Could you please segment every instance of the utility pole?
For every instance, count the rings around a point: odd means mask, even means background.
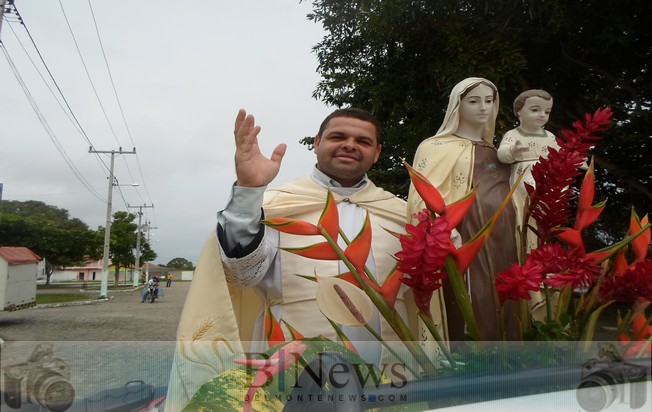
[[[103,262],[101,278],[100,297],[102,299],[108,299],[108,269],[110,237],[111,218],[112,206],[112,199],[114,175],[114,159],[116,154],[136,154],[135,146],[132,152],[123,152],[121,146],[118,151],[102,151],[94,150],[92,146],[89,149],[89,153],[102,153],[111,155],[110,169],[108,193],[104,240],[103,257]]]
[[[149,226],[151,222],[147,221],[149,222],[146,222],[147,232],[147,240],[150,244],[151,246],[150,237],[150,230],[153,229],[158,229],[158,227]],[[146,280],[150,279],[149,278],[149,264],[146,268]]]
[[[0,0],[0,34],[1,32],[3,19],[5,6],[5,0]]]
[[[3,20],[5,13],[9,14],[14,13],[15,13],[18,18],[18,19],[22,24],[22,18],[18,14],[15,8],[14,4],[14,0],[0,0],[0,34],[1,32]],[[1,43],[1,38],[0,41]]]
[[[133,277],[133,287],[136,288],[140,279],[140,275],[141,271],[140,269],[141,243],[141,231],[142,209],[145,208],[153,208],[154,206],[153,204],[149,206],[145,204],[140,206],[132,206],[128,205],[128,208],[138,208],[138,218],[137,241],[136,246],[135,269],[135,273]]]
[[[0,0],[0,33],[1,33],[3,18],[5,10],[5,6],[6,0]],[[9,0],[8,5],[11,5],[12,0]]]

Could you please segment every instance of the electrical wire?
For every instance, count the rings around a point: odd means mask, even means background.
[[[128,203],[125,198],[121,188],[116,178],[116,184],[114,185],[117,189],[120,196],[125,206],[125,208],[127,211],[129,207],[128,204]]]
[[[107,70],[117,103],[126,130],[133,147],[136,146],[134,142],[132,134],[127,122],[117,90],[103,44],[91,0],[88,0],[88,3],[92,18],[98,40]],[[140,176],[140,180],[149,199],[152,199],[147,189],[147,185],[144,176],[138,154],[136,154],[136,159]],[[133,181],[134,180],[126,160],[125,158],[125,162],[129,174]],[[137,191],[143,203],[146,203],[140,194],[141,193]]]
[[[59,106],[76,129],[81,135],[89,146],[93,147],[93,144],[81,125],[78,120],[64,95],[37,47],[30,36],[32,40],[32,44],[36,50],[40,58],[43,65],[48,73],[67,109],[66,110],[48,82],[46,80],[38,67],[32,58],[18,35],[11,24],[8,25],[25,54],[44,83],[52,95]],[[95,157],[98,162],[105,170],[108,174],[109,167],[97,153]],[[21,18],[19,19],[20,23],[24,25]]]
[[[10,21],[18,21],[25,29],[29,38],[49,76],[59,93],[68,111],[64,110],[61,103],[27,51],[13,27],[11,29],[22,48],[57,102],[90,147],[94,146],[75,114],[45,61],[32,35],[15,5],[13,5],[16,18]],[[29,101],[42,124],[57,149],[73,172],[82,183],[97,198],[104,201],[90,185],[76,167],[63,148],[50,127],[17,70],[12,60],[10,65]],[[105,110],[80,49],[71,25],[61,0],[59,0],[59,4],[81,61],[93,91],[116,142],[120,145],[119,140]],[[102,42],[94,12],[90,0],[88,2],[96,32],[109,77],[126,130],[131,142],[135,146],[133,137],[127,123],[125,114],[121,104]],[[142,184],[147,197],[151,199],[138,155],[135,155]],[[96,158],[107,172],[109,168],[99,155],[95,152]],[[134,180],[128,164],[125,160],[127,170],[132,181]],[[126,206],[128,205],[121,190],[118,190]],[[143,203],[147,204],[137,189],[136,191]],[[6,49],[3,49],[9,62],[11,60]]]
[[[122,147],[116,133],[103,105],[89,71],[85,61],[83,57],[76,38],[73,31],[66,13],[61,0],[58,0],[65,20],[68,28],[73,40],[76,49],[81,61],[83,67],[97,100],[102,112],[111,132],[119,147]]]
[[[103,203],[106,203],[106,199],[104,199],[99,195],[73,163],[48,123],[37,104],[10,56],[4,44],[0,40],[0,46],[14,75],[38,118],[55,147],[75,176],[90,193]]]

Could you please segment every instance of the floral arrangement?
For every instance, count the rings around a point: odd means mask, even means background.
[[[611,109],[600,109],[592,115],[586,114],[584,123],[577,121],[573,123],[574,130],[562,130],[563,139],[558,139],[559,150],[551,149],[547,158],[541,158],[532,171],[536,186],[526,185],[529,196],[529,210],[524,218],[522,239],[526,238],[525,231],[530,230],[537,234],[538,246],[521,259],[521,265],[516,264],[497,275],[496,288],[503,300],[529,300],[532,292],[538,292],[542,287],[546,300],[546,316],[544,321],[536,321],[525,325],[523,337],[532,340],[578,340],[587,342],[593,339],[598,318],[605,308],[617,301],[633,305],[631,310],[624,319],[620,319],[616,336],[622,341],[647,340],[647,345],[637,344],[639,356],[650,353],[651,326],[644,312],[652,300],[652,262],[647,256],[650,239],[650,226],[647,215],[642,219],[632,210],[627,236],[621,242],[597,251],[586,251],[581,232],[598,219],[605,206],[606,200],[594,205],[595,184],[594,165],[591,160],[580,187],[573,227],[564,226],[572,214],[571,207],[573,192],[570,187],[581,174],[580,167],[588,156],[588,151],[600,139],[596,133],[604,129],[611,121]],[[559,295],[555,306],[551,296],[555,290]],[[531,216],[537,225],[526,224]],[[628,356],[634,355],[634,351],[627,349]],[[629,248],[631,260],[627,260]]]
[[[532,170],[535,186],[525,184],[529,197],[529,210],[523,219],[520,250],[524,252],[528,229],[537,235],[538,246],[521,258],[521,262],[497,274],[495,286],[502,303],[508,300],[521,301],[521,324],[522,338],[526,340],[564,340],[591,341],[595,333],[596,324],[602,311],[616,301],[631,304],[633,309],[624,318],[620,318],[616,337],[623,342],[637,341],[626,349],[627,356],[650,354],[651,322],[644,312],[652,300],[652,261],[646,258],[650,241],[650,226],[647,215],[641,220],[632,209],[628,235],[625,239],[607,248],[590,252],[586,251],[582,238],[582,231],[596,220],[604,208],[606,201],[594,205],[595,181],[593,160],[587,168],[579,193],[577,210],[572,228],[563,226],[570,218],[573,193],[571,187],[579,176],[589,150],[600,139],[596,134],[610,123],[612,114],[610,109],[601,109],[592,115],[586,114],[584,123],[577,121],[573,123],[574,130],[562,130],[563,139],[558,139],[559,150],[551,149],[547,158],[541,158]],[[447,213],[437,192],[426,179],[408,166],[415,187],[427,205],[427,209],[417,215],[419,224],[407,226],[408,236],[402,237],[403,251],[397,254],[400,263],[399,267],[410,277],[403,282],[414,288],[415,297],[441,287],[442,280],[448,278],[454,288],[472,339],[477,339],[473,311],[467,307],[467,296],[458,276],[465,268],[458,257],[465,247],[472,248],[473,240],[480,244],[490,231],[494,217],[474,239],[459,250],[450,249],[450,253],[457,258],[458,266],[447,265],[442,272],[441,260],[434,259],[448,253],[447,237],[449,233],[441,221],[446,219]],[[532,297],[531,292],[544,292],[547,316],[543,320],[531,321],[527,303]],[[629,247],[633,252],[631,261],[626,260]]]
[[[601,109],[572,124],[575,130],[564,130],[558,140],[559,150],[551,149],[548,158],[541,158],[532,170],[536,186],[526,185],[529,196],[529,211],[524,218],[522,240],[529,229],[537,235],[538,246],[526,253],[524,246],[520,262],[497,274],[495,284],[501,305],[510,300],[520,302],[521,339],[532,341],[592,341],[600,314],[615,301],[631,304],[631,310],[618,318],[614,337],[624,344],[617,355],[626,358],[651,356],[652,318],[645,313],[652,300],[652,260],[647,258],[651,231],[647,215],[641,219],[632,211],[628,233],[622,241],[601,250],[587,251],[582,240],[582,231],[597,219],[605,206],[605,201],[594,205],[595,181],[593,160],[589,163],[582,182],[572,226],[565,226],[572,216],[573,183],[580,177],[590,149],[599,139],[598,133],[610,123],[612,114],[609,109]],[[340,228],[336,204],[330,192],[317,224],[285,218],[266,219],[263,223],[281,232],[297,235],[320,235],[324,241],[302,248],[285,248],[287,252],[314,259],[341,260],[350,271],[334,276],[302,276],[318,283],[317,303],[324,316],[329,320],[346,349],[355,354],[358,350],[337,324],[365,326],[390,353],[401,359],[401,355],[367,324],[375,308],[398,336],[419,367],[408,367],[414,376],[438,376],[443,368],[458,369],[460,360],[441,337],[430,311],[430,302],[433,295],[446,282],[450,282],[465,321],[470,341],[479,341],[479,333],[472,307],[462,275],[487,239],[520,180],[516,182],[501,206],[474,237],[458,247],[451,241],[451,232],[461,221],[475,200],[475,189],[456,202],[446,205],[438,190],[423,176],[406,163],[411,180],[427,208],[415,215],[416,223],[406,225],[404,234],[394,233],[403,247],[395,256],[397,265],[381,284],[365,266],[371,247],[371,227],[368,214],[361,230],[354,239],[348,239]],[[290,325],[284,324],[292,336],[288,340],[277,320],[268,309],[265,315],[266,333],[271,349],[265,362],[250,360],[235,361],[259,369],[251,377],[244,407],[248,411],[257,388],[269,379],[300,361],[307,346],[296,343],[310,341]],[[402,284],[410,288],[421,320],[438,345],[440,355],[434,356],[426,351],[394,306]],[[533,296],[532,292],[543,292],[547,315],[542,320],[533,320],[528,305]]]

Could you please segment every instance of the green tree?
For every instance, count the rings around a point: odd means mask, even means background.
[[[123,211],[118,211],[113,214],[113,219],[111,225],[109,255],[111,261],[115,268],[115,286],[118,286],[120,269],[125,268],[132,267],[135,263],[137,240],[137,236],[141,236],[140,245],[140,260],[143,262],[154,260],[157,255],[151,248],[142,231],[138,230],[138,224],[135,222],[137,215]],[[103,227],[99,230],[103,233]]]
[[[101,233],[89,229],[87,225],[79,219],[70,217],[68,211],[39,201],[11,201],[5,200],[0,203],[0,246],[22,246],[27,247],[45,259],[46,265],[46,284],[49,284],[52,273],[56,267],[76,265],[80,265],[87,259],[99,259],[102,253],[102,242]]]
[[[546,0],[487,0],[483,1],[429,0],[313,0],[313,11],[307,18],[323,25],[327,35],[313,48],[319,60],[318,71],[322,77],[313,96],[333,106],[357,106],[373,112],[383,126],[383,155],[369,175],[389,190],[405,197],[410,181],[401,163],[403,157],[410,163],[420,141],[434,134],[442,122],[450,91],[458,81],[471,76],[487,77],[499,87],[501,108],[497,123],[496,143],[507,129],[514,127],[516,120],[511,108],[513,99],[522,91],[531,88],[544,88],[554,96],[554,106],[548,128],[556,134],[586,113],[608,105],[614,112],[614,124],[594,151],[598,178],[597,199],[609,198],[608,207],[594,230],[594,243],[612,242],[626,230],[630,205],[641,215],[649,212],[652,195],[652,159],[645,154],[650,150],[652,122],[652,30],[652,4],[644,0],[626,0],[622,2]],[[302,142],[310,146],[313,139],[305,138]]]
[[[168,262],[165,266],[168,267],[177,269],[182,270],[193,270],[194,268],[192,262],[184,258],[178,257],[176,257]]]

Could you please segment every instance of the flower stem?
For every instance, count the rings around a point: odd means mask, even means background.
[[[350,271],[362,289],[369,297],[379,312],[402,341],[411,354],[412,354],[427,375],[433,377],[437,376],[437,371],[435,366],[415,339],[408,326],[395,309],[390,307],[383,297],[367,283],[345,255],[341,248],[328,233],[325,229],[320,228],[321,234],[331,246]],[[382,343],[382,336],[380,340]]]
[[[530,325],[530,318],[529,301],[523,299],[519,301],[519,314],[520,332],[521,340],[524,333]]]
[[[409,363],[402,359],[400,355],[386,342],[382,338],[376,331],[367,324],[364,324],[365,328],[389,351],[393,356],[402,362],[406,367],[415,377],[419,376],[417,372],[413,369]]]
[[[466,323],[467,329],[472,339],[476,341],[480,341],[480,335],[469,296],[466,290],[465,284],[453,257],[449,254],[446,258],[446,262],[445,266],[448,274],[448,278],[451,284],[463,317]]]
[[[552,297],[550,291],[550,289],[548,285],[544,285],[544,293],[546,301],[546,310],[547,320],[550,321],[553,319],[552,301]]]
[[[432,317],[425,313],[421,311],[417,312],[440,348],[453,369],[457,369],[457,365],[448,348],[444,343],[444,341],[438,331],[436,326],[433,321]]]

